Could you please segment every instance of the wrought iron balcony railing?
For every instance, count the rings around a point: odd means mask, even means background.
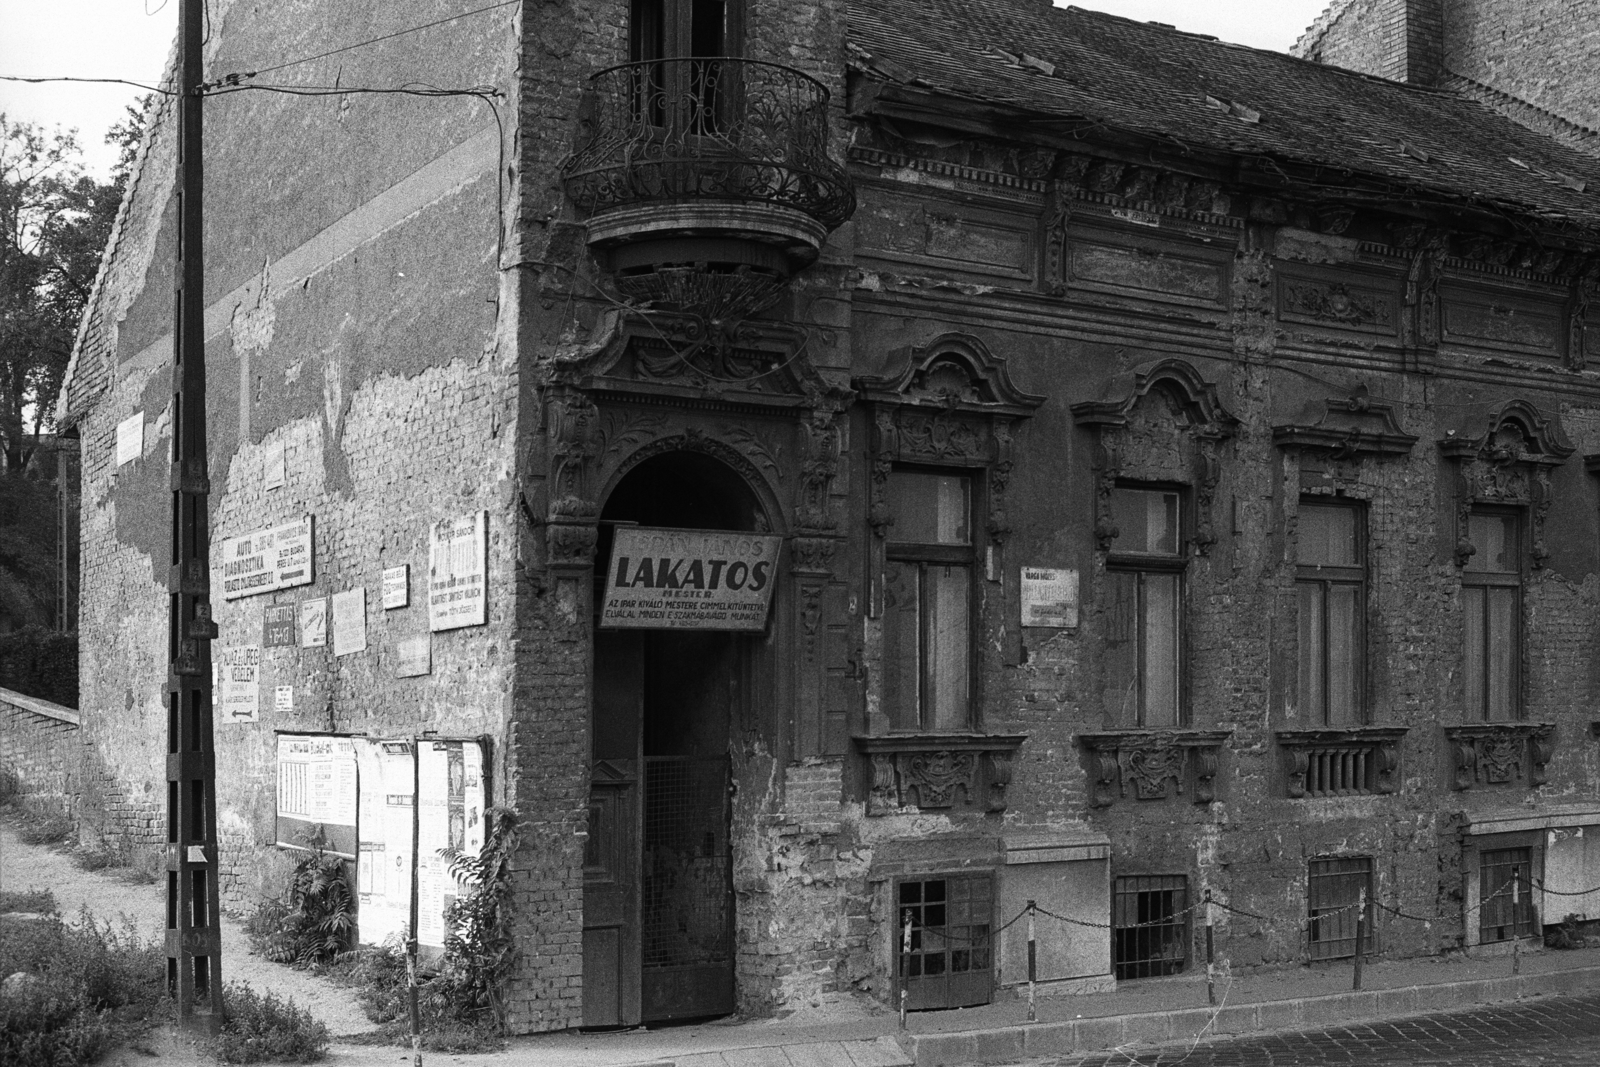
[[[856,201],[847,174],[828,157],[828,89],[800,71],[764,62],[725,58],[679,58],[627,64],[602,71],[591,78],[589,116],[576,150],[562,168],[564,191],[579,208],[591,213],[661,201],[735,201],[781,205],[797,210],[832,231],[852,214]]]

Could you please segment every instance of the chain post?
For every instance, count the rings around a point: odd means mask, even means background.
[[[1035,926],[1036,901],[1030,898],[1027,902],[1027,956],[1028,978],[1028,1008],[1027,1017],[1029,1021],[1037,1021],[1036,993],[1037,965]]]
[[[1366,936],[1368,899],[1366,886],[1362,886],[1359,892],[1357,908],[1355,953],[1352,988],[1358,991],[1362,989],[1364,962],[1364,948]]]
[[[899,1026],[901,1030],[907,1030],[907,1008],[908,994],[906,983],[909,976],[909,961],[912,948],[912,914],[908,908],[904,913],[901,953],[901,981],[899,1013]]]
[[[1215,1007],[1217,1003],[1215,985],[1214,946],[1214,908],[1210,887],[1204,890],[1205,916],[1206,983],[1209,1006]]]

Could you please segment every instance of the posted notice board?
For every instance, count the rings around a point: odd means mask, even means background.
[[[476,857],[484,843],[487,791],[484,744],[476,740],[424,740],[410,741],[360,741],[362,777],[357,883],[359,942],[378,945],[394,934],[404,935],[409,919],[412,861],[413,810],[415,815],[419,948],[441,952],[448,932],[444,914],[465,888],[452,876],[443,850],[452,849]]]
[[[356,878],[359,943],[379,946],[394,936],[404,939],[410,918],[415,772],[413,742],[359,739],[356,746],[360,780],[358,826],[360,831]]]
[[[277,805],[276,840],[278,845],[305,848],[308,835],[319,824],[325,832],[327,851],[355,860],[357,854],[358,772],[355,739],[349,737],[279,733],[277,740]]]

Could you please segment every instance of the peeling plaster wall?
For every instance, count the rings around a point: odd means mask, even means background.
[[[218,726],[216,741],[223,906],[243,913],[282,888],[283,864],[274,856],[275,730],[313,730],[389,736],[489,736],[493,786],[503,791],[518,553],[514,442],[518,432],[514,293],[503,296],[497,265],[497,129],[487,104],[478,99],[359,95],[312,97],[243,91],[211,97],[206,104],[207,406],[213,557],[225,539],[312,514],[316,581],[307,586],[227,602],[214,582],[217,648],[261,644],[263,610],[363,587],[367,594],[367,651],[335,659],[331,647],[264,649],[259,722]],[[172,113],[159,110],[118,248],[102,280],[95,336],[114,368],[103,393],[83,420],[83,711],[87,738],[83,812],[92,833],[146,847],[164,842],[171,383]],[[509,10],[480,15],[258,79],[265,83],[390,85],[395,73],[443,86],[507,85],[513,56]],[[438,5],[407,3],[370,13],[302,0],[266,9],[236,3],[217,12],[206,76],[251,70],[440,17]],[[487,509],[489,625],[433,635],[431,675],[397,678],[395,642],[427,631],[428,529],[433,521]],[[144,414],[143,454],[123,467],[114,465],[116,424],[136,412]],[[381,608],[380,571],[410,565],[410,607]],[[286,483],[264,488],[266,454],[282,446]],[[273,709],[276,686],[293,686],[293,711]]]

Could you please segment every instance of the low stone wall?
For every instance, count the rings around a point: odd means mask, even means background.
[[[77,710],[5,689],[0,689],[0,779],[6,787],[36,799],[60,799],[70,809],[78,792],[77,779],[80,720]]]

